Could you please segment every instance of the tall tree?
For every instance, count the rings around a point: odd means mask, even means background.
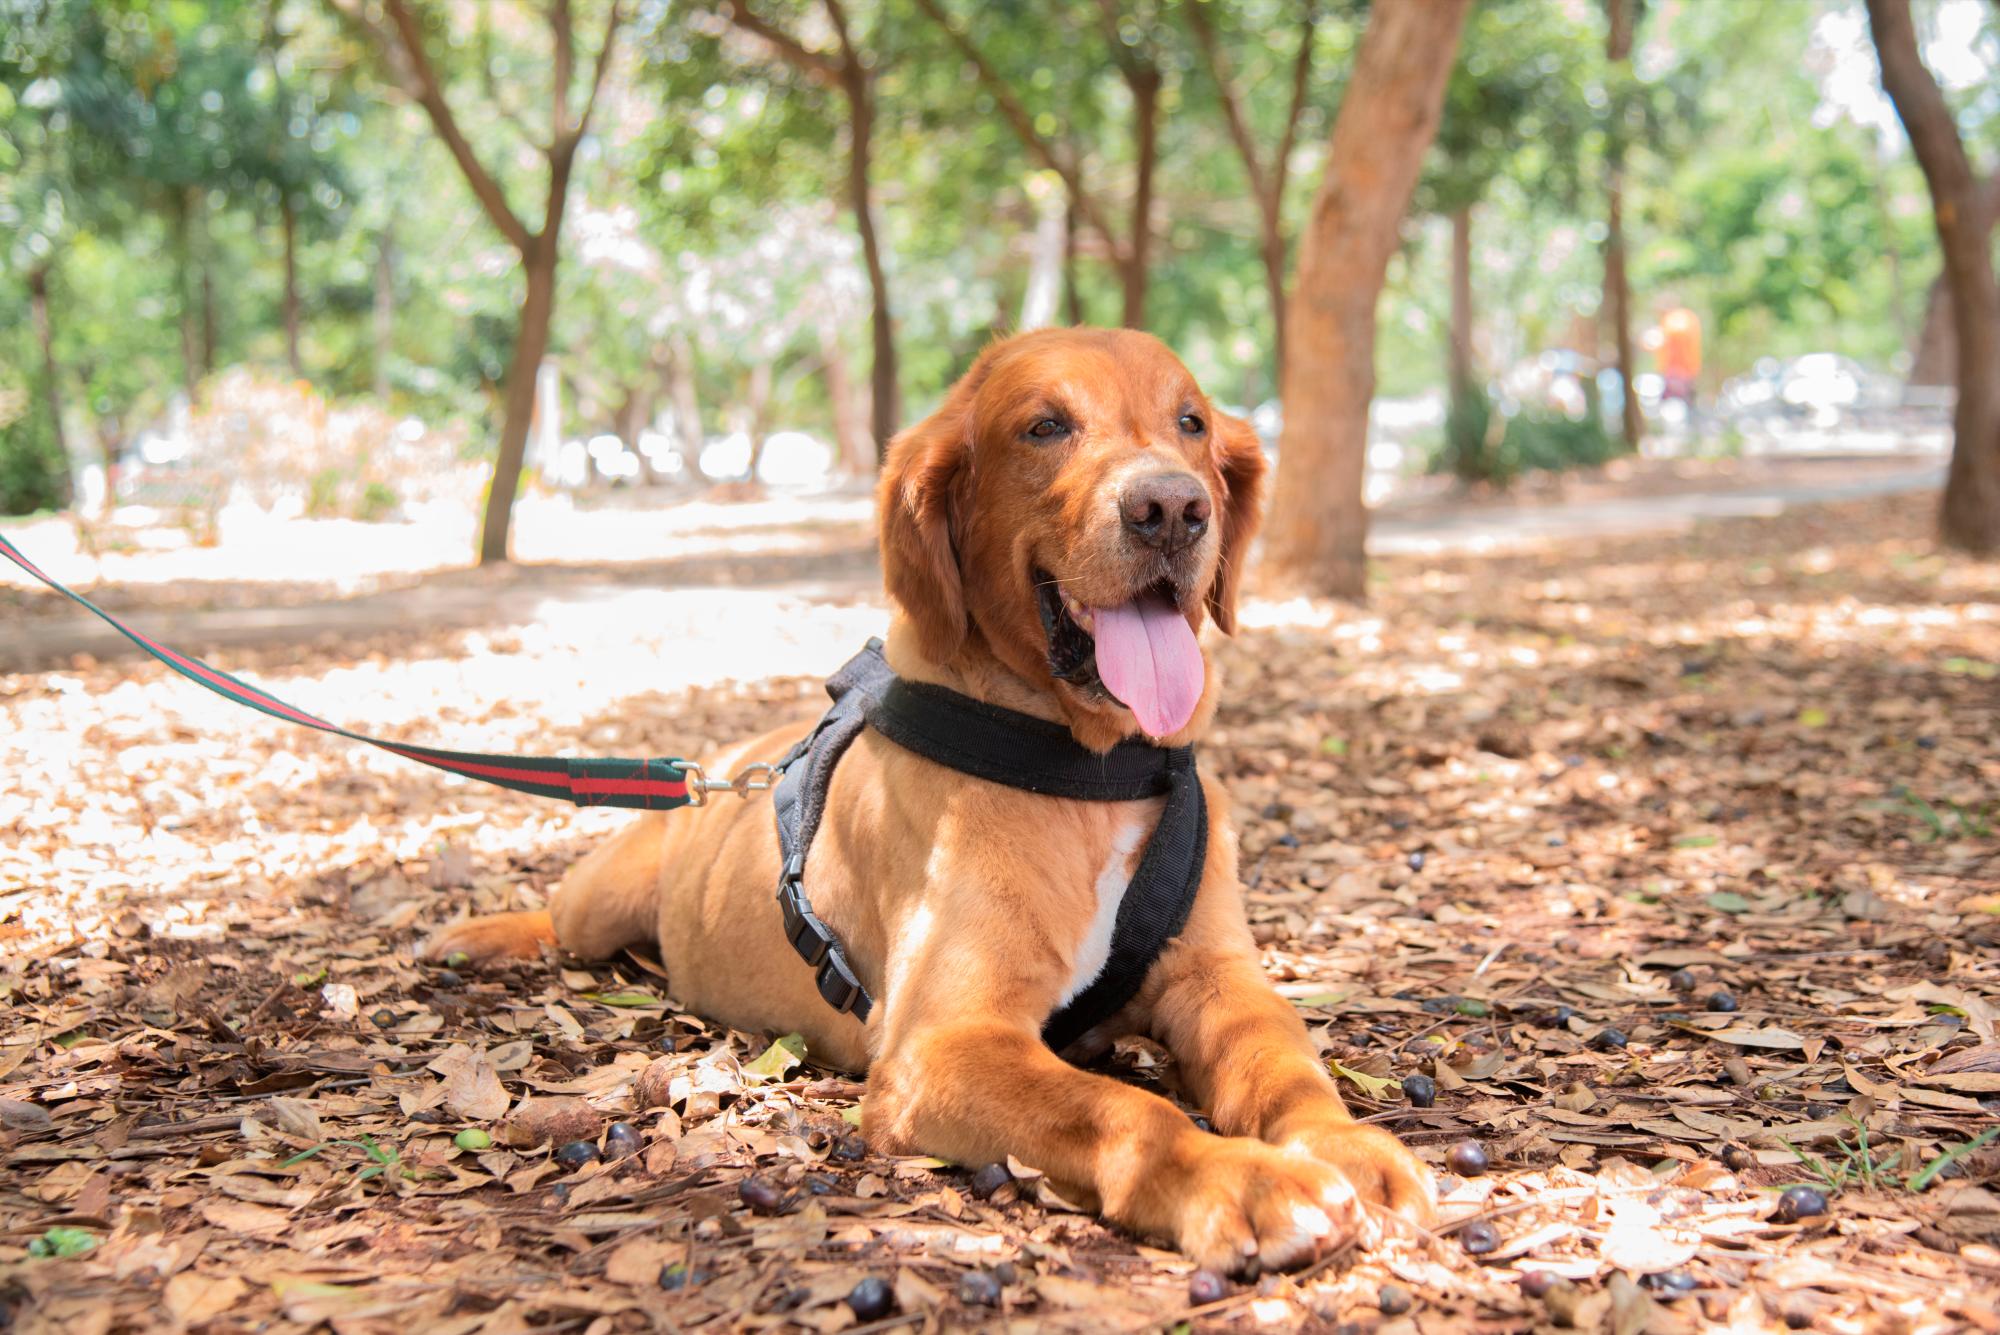
[[[1489,0],[1470,14],[1460,56],[1449,81],[1435,147],[1416,195],[1417,208],[1449,219],[1449,313],[1446,358],[1449,413],[1445,439],[1454,471],[1469,482],[1493,478],[1491,420],[1475,349],[1475,294],[1472,271],[1474,230],[1481,203],[1501,178],[1515,179],[1526,194],[1547,208],[1574,210],[1579,203],[1584,149],[1584,70],[1594,62],[1596,34],[1541,0]]]
[[[1241,157],[1260,222],[1259,249],[1272,316],[1274,383],[1282,383],[1285,360],[1286,289],[1290,239],[1284,222],[1283,207],[1294,143],[1310,87],[1317,16],[1315,0],[1301,0],[1297,46],[1292,60],[1289,96],[1279,137],[1267,160],[1251,123],[1244,89],[1239,84],[1221,47],[1209,11],[1212,0],[1192,0],[1183,7],[1209,75],[1216,88],[1232,143]]]
[[[1614,352],[1620,382],[1623,432],[1628,448],[1637,450],[1644,434],[1644,420],[1635,389],[1635,361],[1632,336],[1631,295],[1624,224],[1626,154],[1628,147],[1632,46],[1643,0],[1605,0],[1607,13],[1606,53],[1612,86],[1605,153],[1606,234],[1604,244],[1604,313],[1610,322]]]
[[[1990,223],[1982,214],[1982,193],[1948,103],[1921,56],[1909,0],[1866,0],[1884,86],[1903,123],[1928,186],[1949,289],[1957,354],[1953,452],[1939,512],[1941,537],[1949,544],[1980,553],[2000,552],[2000,294],[1989,241]]]
[[[515,210],[502,183],[471,144],[447,95],[445,78],[428,51],[426,28],[447,22],[441,13],[413,8],[412,0],[380,0],[379,9],[363,0],[329,0],[337,12],[377,51],[396,84],[423,109],[489,220],[519,255],[524,279],[512,354],[505,376],[502,430],[478,544],[481,565],[507,561],[509,530],[534,409],[537,372],[547,348],[555,305],[561,230],[577,155],[614,56],[623,15],[623,0],[609,3],[581,107],[573,105],[577,65],[576,24],[571,0],[552,0],[547,12],[552,47],[547,136],[532,145],[544,164],[545,189],[538,226]],[[507,119],[516,119],[502,104],[494,109]]]
[[[1121,12],[1115,0],[1097,0],[1099,15],[1113,61],[1132,98],[1132,134],[1135,174],[1127,225],[1122,229],[1113,222],[1111,207],[1085,185],[1080,151],[1073,145],[1061,145],[1044,132],[1020,96],[969,32],[946,14],[940,0],[918,0],[919,7],[947,34],[995,102],[1013,133],[1038,164],[1060,176],[1080,220],[1099,237],[1120,280],[1123,325],[1144,328],[1150,265],[1154,184],[1158,155],[1160,97],[1163,84],[1162,64],[1149,33],[1132,17]]]
[[[1285,411],[1275,500],[1266,530],[1266,566],[1277,583],[1306,591],[1358,598],[1364,594],[1367,515],[1364,492],[1369,412],[1375,381],[1376,307],[1389,262],[1400,242],[1400,226],[1440,119],[1444,94],[1470,0],[1431,0],[1423,4],[1375,4],[1332,132],[1325,170],[1300,247],[1298,277],[1288,310],[1288,360],[1281,393]]]
[[[858,52],[852,23],[843,0],[821,0],[836,44],[837,55],[812,49],[776,24],[758,16],[744,0],[728,0],[729,17],[739,27],[758,36],[793,67],[840,93],[847,108],[849,140],[848,165],[849,201],[861,245],[871,293],[873,348],[871,427],[879,462],[898,426],[900,413],[896,350],[889,289],[874,217],[871,160],[872,129],[875,115],[873,66]]]
[[[1956,344],[1949,272],[1942,272],[1933,282],[1928,293],[1920,327],[1911,350],[1911,364],[1907,377],[1909,384],[1928,386],[1944,386],[1953,383],[1956,359]],[[1969,214],[1971,230],[1985,232],[1989,237],[2000,218],[2000,170],[1984,179],[1973,212]]]

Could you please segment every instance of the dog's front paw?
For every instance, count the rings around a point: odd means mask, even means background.
[[[1300,1150],[1283,1149],[1255,1140],[1217,1138],[1207,1144],[1180,1198],[1177,1242],[1183,1251],[1202,1266],[1238,1274],[1254,1268],[1277,1271],[1305,1263],[1358,1237],[1368,1224],[1356,1192],[1336,1167]]]
[[[544,947],[555,945],[555,934],[550,915],[545,911],[503,913],[474,917],[443,928],[420,947],[419,957],[429,961],[447,963],[455,956],[462,955],[465,963],[475,966],[512,960],[534,960],[540,957]]]
[[[1435,1220],[1436,1188],[1432,1171],[1392,1134],[1378,1127],[1334,1120],[1285,1140],[1286,1147],[1307,1153],[1335,1167],[1365,1202],[1383,1207],[1419,1226],[1427,1227]]]

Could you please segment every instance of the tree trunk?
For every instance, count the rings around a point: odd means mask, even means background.
[[[1065,314],[1070,326],[1075,327],[1085,323],[1082,295],[1077,283],[1077,216],[1075,200],[1065,191],[1064,242],[1062,269]]]
[[[768,412],[773,379],[773,368],[769,357],[761,357],[752,368],[747,398],[747,432],[750,445],[747,482],[754,488],[760,485],[759,473],[768,435]]]
[[[1372,5],[1349,85],[1333,128],[1326,166],[1301,243],[1297,280],[1287,306],[1287,359],[1283,382],[1284,426],[1265,559],[1276,583],[1300,591],[1358,598],[1365,592],[1365,479],[1369,407],[1374,385],[1376,305],[1390,259],[1397,249],[1401,222],[1441,115],[1444,93],[1470,0]]]
[[[1473,297],[1471,275],[1472,210],[1468,204],[1451,212],[1449,360],[1449,392],[1454,403],[1476,388],[1473,351]]]
[[[1949,287],[1944,274],[1940,273],[1929,288],[1922,320],[1912,352],[1912,362],[1905,382],[1910,385],[1936,387],[1950,386],[1954,380],[1957,352],[1954,331],[1954,318]]]
[[[519,313],[515,344],[505,383],[501,438],[482,523],[479,561],[483,566],[508,561],[511,512],[518,490],[535,402],[537,375],[547,347],[555,299],[556,248],[554,235],[547,235],[523,258],[526,286]]]
[[[280,208],[283,243],[284,283],[283,302],[283,320],[289,369],[295,379],[304,379],[299,349],[299,301],[296,244],[297,219],[295,210],[289,198],[283,198]]]
[[[860,239],[871,291],[873,348],[871,425],[878,461],[886,456],[888,443],[897,430],[900,414],[898,373],[889,290],[873,213],[870,157],[873,113],[872,92],[867,71],[851,61],[842,66],[841,82],[848,103],[850,137],[849,170],[850,201]]]
[[[1606,144],[1606,185],[1607,213],[1604,255],[1604,309],[1612,324],[1612,341],[1621,388],[1622,430],[1628,448],[1637,451],[1644,435],[1644,422],[1637,396],[1631,326],[1631,301],[1623,226],[1624,124],[1625,109],[1622,96],[1614,95]],[[1633,0],[1608,0],[1607,58],[1615,65],[1629,64],[1634,30]]]
[[[684,336],[676,333],[670,341],[668,371],[670,394],[677,425],[677,444],[682,454],[690,480],[700,480],[699,458],[705,443],[705,430],[701,414],[693,349]]]
[[[393,230],[386,227],[378,240],[374,273],[373,336],[373,392],[378,405],[386,406],[390,391],[389,368],[393,347],[394,323],[394,303]]]
[[[213,279],[213,237],[209,228],[207,199],[203,193],[191,191],[193,196],[192,221],[199,244],[196,258],[200,300],[201,330],[201,367],[204,375],[212,374],[216,369],[218,353],[219,327]]]
[[[1956,346],[1950,288],[1945,273],[1940,273],[1929,288],[1922,322],[1912,349],[1912,363],[1905,382],[1917,386],[1943,387],[1953,385],[1956,366]],[[1975,225],[1990,234],[2000,216],[2000,171],[1986,177],[1980,193]]]
[[[1123,297],[1122,323],[1126,328],[1144,328],[1151,238],[1151,210],[1157,151],[1159,94],[1162,80],[1158,70],[1143,66],[1126,73],[1135,103],[1135,148],[1137,164],[1129,240],[1119,260]]]
[[[63,408],[47,287],[48,267],[39,264],[27,273],[31,320],[42,358],[42,385],[45,407],[49,415],[53,439],[63,462],[63,471],[59,506],[68,507],[74,498],[74,470],[63,423]]]
[[[832,411],[837,452],[836,471],[863,476],[873,469],[878,457],[867,417],[858,411],[852,374],[837,322],[829,316],[819,320],[818,331],[827,396]]]
[[[1286,277],[1287,243],[1275,214],[1265,218],[1260,248],[1273,324],[1273,389],[1283,385],[1286,360]]]
[[[178,322],[183,368],[184,391],[190,403],[194,401],[201,376],[199,342],[193,286],[193,260],[190,216],[186,191],[172,191],[171,196],[171,218],[174,243],[175,277],[175,294],[178,306]]]
[[[1954,446],[1940,509],[1940,536],[1946,544],[1981,553],[2000,552],[2000,294],[1978,188],[1949,106],[1921,58],[1908,0],[1866,0],[1885,88],[1897,109],[1929,187],[1950,296],[1957,350]]]
[[[1626,251],[1623,233],[1623,195],[1622,168],[1612,168],[1607,183],[1607,227],[1604,256],[1604,304],[1612,329],[1613,350],[1621,387],[1622,434],[1629,449],[1637,451],[1643,438],[1644,422],[1635,384],[1633,340],[1631,336],[1630,291],[1626,268]]]

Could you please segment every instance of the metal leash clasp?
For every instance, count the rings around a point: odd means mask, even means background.
[[[776,783],[778,772],[776,765],[764,762],[755,762],[746,765],[729,779],[710,779],[698,763],[683,761],[678,766],[686,782],[690,807],[706,806],[709,793],[732,792],[745,800],[754,792],[769,791]]]

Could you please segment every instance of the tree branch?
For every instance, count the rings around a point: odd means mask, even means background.
[[[1227,128],[1241,158],[1253,193],[1263,208],[1271,195],[1262,162],[1225,58],[1220,49],[1203,0],[1193,0],[1184,7],[1205,65],[1223,106]]]
[[[484,167],[464,135],[448,103],[426,53],[421,27],[404,0],[384,0],[385,9],[399,38],[398,45],[415,82],[410,91],[428,115],[490,220],[509,242],[525,256],[535,243],[535,237],[511,208],[499,183]]]
[[[1036,131],[1030,114],[968,36],[957,28],[943,11],[938,0],[917,0],[918,6],[944,31],[965,59],[974,66],[980,80],[998,104],[1006,120],[1030,155],[1061,178],[1078,212],[1090,228],[1099,234],[1115,259],[1125,250],[1093,199],[1083,188],[1077,168],[1062,161],[1052,145]]]
[[[326,0],[328,9],[365,45],[374,48],[387,67],[386,72],[397,88],[412,100],[416,99],[416,80],[402,54],[398,40],[364,11],[356,0]]]
[[[838,86],[841,75],[841,62],[806,47],[794,37],[755,14],[745,0],[728,0],[729,19],[739,28],[760,38],[782,58],[803,73],[829,86]],[[834,21],[842,39],[843,49],[851,60],[852,52],[846,43],[844,17]],[[837,6],[830,4],[830,16]]]
[[[1298,47],[1294,62],[1292,92],[1284,130],[1272,168],[1273,193],[1281,206],[1298,128],[1308,98],[1316,27],[1316,0],[1305,0]]]
[[[861,71],[862,63],[851,39],[848,17],[842,0],[822,0],[842,54],[842,64],[846,73],[850,76]]]
[[[569,96],[574,74],[574,24],[570,0],[553,0],[548,12],[554,50],[551,104],[551,145],[560,144],[569,133]]]
[[[516,129],[525,141],[539,148],[543,147],[541,139],[529,125],[519,108],[510,103],[493,77],[491,55],[491,28],[488,20],[488,11],[481,7],[478,28],[479,47],[478,65],[482,90],[501,118]]]
[[[1129,82],[1140,69],[1152,69],[1151,63],[1134,55],[1124,42],[1120,29],[1121,14],[1115,0],[1098,0],[1098,7],[1113,60],[1117,64]]]
[[[615,49],[617,34],[623,20],[622,0],[613,0],[606,22],[585,103],[576,121],[575,134],[579,140],[587,131]]]

